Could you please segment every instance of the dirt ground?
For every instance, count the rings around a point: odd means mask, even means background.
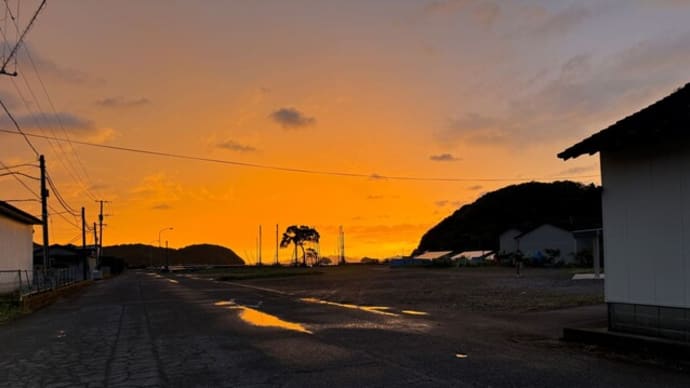
[[[425,311],[496,312],[518,313],[543,311],[603,303],[604,293],[603,280],[571,280],[573,271],[567,268],[559,269],[529,268],[523,269],[521,276],[517,277],[514,268],[502,267],[432,268],[391,268],[381,265],[352,265],[344,267],[323,267],[323,275],[244,280],[243,283],[276,288],[299,296],[319,298],[335,302],[382,306],[394,305],[402,308]]]

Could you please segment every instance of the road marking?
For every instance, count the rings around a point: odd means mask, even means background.
[[[398,314],[382,310],[390,309],[388,307],[376,306],[361,306],[353,304],[348,304],[329,301],[319,299],[315,298],[300,298],[300,302],[301,301],[308,303],[322,304],[327,305],[345,308],[359,310],[375,314],[389,316],[394,316],[396,317],[400,315]]]
[[[167,280],[170,282],[176,284],[180,283],[179,282],[178,280],[170,279]]]
[[[402,312],[403,314],[419,316],[425,316],[430,315],[426,312],[411,310],[402,310]]]
[[[236,286],[241,287],[254,289],[258,290],[277,294],[282,295],[286,295],[288,296],[293,295],[292,293],[270,288],[263,287],[244,284],[232,282],[226,282],[214,281],[214,282],[227,284]]]

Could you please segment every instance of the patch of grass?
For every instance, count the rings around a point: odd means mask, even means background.
[[[0,324],[7,322],[21,315],[21,309],[17,298],[11,295],[4,295],[0,297]]]
[[[221,271],[216,271],[212,272],[216,280],[223,281],[233,281],[254,279],[267,278],[274,278],[300,276],[305,276],[320,275],[324,272],[315,269],[307,268],[283,267],[247,267],[245,268],[240,268],[224,269]]]

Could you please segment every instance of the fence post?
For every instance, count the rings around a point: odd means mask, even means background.
[[[22,287],[21,270],[19,269],[18,268],[17,272],[19,283],[19,293],[21,299],[22,291]]]

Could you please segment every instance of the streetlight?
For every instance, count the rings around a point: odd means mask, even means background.
[[[161,229],[158,234],[158,240],[159,252],[161,249],[161,234],[165,231],[170,230],[174,230],[174,228],[172,227],[168,227]],[[165,267],[166,271],[168,270],[168,266],[166,261],[166,265]],[[167,252],[165,252],[165,256],[167,259]],[[166,248],[167,250],[167,247]]]

